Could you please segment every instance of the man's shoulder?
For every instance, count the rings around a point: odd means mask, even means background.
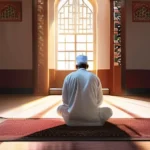
[[[91,72],[89,72],[90,76],[90,79],[91,77],[92,81],[95,81],[100,82],[100,80],[98,76]]]
[[[98,78],[94,73],[90,72],[89,73],[92,77],[97,79]]]
[[[70,77],[76,74],[76,71],[74,71],[70,73],[66,76]]]
[[[68,81],[66,80],[78,78],[80,75],[81,74],[77,71],[73,71],[75,72],[72,72],[66,76],[65,80]],[[84,75],[87,77],[87,75],[90,79],[91,78],[95,80],[99,80],[99,79],[94,73],[87,71],[83,73],[85,74]]]
[[[66,80],[72,77],[76,74],[76,71],[70,73],[65,77],[65,81]]]

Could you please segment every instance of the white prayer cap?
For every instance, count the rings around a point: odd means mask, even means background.
[[[78,65],[82,63],[87,64],[87,56],[83,55],[80,55],[76,57],[76,64]]]

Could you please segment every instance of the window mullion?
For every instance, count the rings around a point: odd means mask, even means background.
[[[74,58],[74,62],[76,65],[76,57],[78,53],[80,54],[81,52],[87,55],[91,54],[88,52],[93,52],[94,54],[94,49],[91,49],[90,43],[94,45],[94,40],[93,42],[88,41],[88,35],[92,35],[94,36],[92,31],[93,25],[91,22],[93,18],[91,18],[92,12],[93,10],[88,3],[82,0],[73,0],[73,2],[69,0],[64,3],[64,4],[58,12],[60,13],[59,17],[60,33],[59,35],[63,35],[64,36],[64,48],[60,48],[64,51],[60,51],[63,52],[65,56],[64,60],[65,70],[68,69],[70,70],[72,65],[71,63],[73,60]],[[70,36],[74,37],[74,41],[67,39],[70,39]],[[60,40],[58,43],[59,44],[63,43],[63,41]],[[74,52],[74,57],[72,60],[72,56]],[[86,39],[82,40],[82,37]],[[73,52],[73,53],[70,54],[70,52]],[[72,46],[74,46],[74,50],[73,48]],[[74,43],[74,44],[72,43],[73,41]],[[78,40],[79,37],[79,42]],[[92,68],[94,67],[93,65]],[[68,23],[67,21],[68,19]],[[84,36],[85,34],[85,38]],[[81,37],[81,41],[80,39]],[[70,59],[71,57],[71,61]]]

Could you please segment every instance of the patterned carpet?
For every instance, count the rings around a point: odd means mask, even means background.
[[[44,140],[53,141],[68,141],[72,140],[81,141],[89,141],[96,140],[100,141],[105,140],[142,140],[146,139],[146,140],[150,139],[150,119],[141,119],[116,118],[117,119],[112,118],[107,121],[104,126],[94,127],[70,127],[64,124],[64,121],[61,119],[11,119],[4,122],[0,124],[0,140],[7,140],[28,141],[46,141]]]
[[[42,140],[81,140],[79,141],[84,140],[82,141],[87,140],[113,140],[114,138],[118,139],[122,138],[123,139],[127,138],[126,139],[130,137],[130,135],[129,135],[125,132],[116,126],[112,124],[107,122],[104,126],[100,127],[95,126],[83,127],[70,127],[66,125],[62,125],[55,127],[51,128],[41,131],[34,133],[23,138],[21,139],[24,140],[30,140],[28,139],[35,140],[37,139]]]

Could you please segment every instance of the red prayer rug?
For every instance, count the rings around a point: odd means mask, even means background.
[[[104,126],[74,127],[66,126],[63,120],[64,119],[35,119],[31,118],[33,119],[9,119],[5,121],[0,124],[0,140],[3,141],[15,140],[16,141],[47,141],[45,140],[52,141],[69,141],[76,140],[80,141],[93,140],[99,140],[97,141],[104,140],[149,140],[150,138],[150,119],[142,118],[112,118],[107,121],[104,125]]]

